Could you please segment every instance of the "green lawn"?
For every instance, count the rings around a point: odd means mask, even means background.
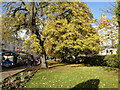
[[[112,72],[105,71],[105,69],[101,67],[90,67],[84,66],[80,64],[70,64],[72,65],[68,65],[55,67],[48,69],[44,70],[44,69],[38,71],[33,77],[25,86],[27,88],[77,88],[75,87],[80,88],[92,88],[90,87],[97,88],[118,88],[118,75],[116,73]]]

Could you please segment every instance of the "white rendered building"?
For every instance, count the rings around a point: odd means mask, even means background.
[[[99,55],[103,55],[116,54],[117,51],[116,46],[116,45],[118,41],[118,30],[116,26],[112,24],[110,24],[110,27],[106,29],[107,28],[101,28],[99,29],[97,28],[101,26],[97,26],[96,28],[98,29],[98,34],[100,37],[100,43],[103,48],[102,47],[102,51],[99,51]],[[102,14],[101,17],[100,23],[105,24],[107,23],[107,20],[105,14]],[[116,18],[114,14],[113,20],[116,20]]]

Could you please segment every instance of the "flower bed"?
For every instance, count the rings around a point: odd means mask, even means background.
[[[2,82],[2,88],[5,89],[12,89],[23,88],[24,86],[30,79],[37,71],[35,68],[35,70],[31,69],[25,69],[27,70],[23,70],[23,71],[18,73],[14,75],[9,75],[9,77],[5,78]]]

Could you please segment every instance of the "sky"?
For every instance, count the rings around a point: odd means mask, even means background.
[[[102,13],[103,14],[104,13],[106,15],[107,19],[112,19],[113,15],[109,13],[105,13],[105,12],[103,12],[102,10],[107,10],[107,9],[113,8],[113,6],[112,5],[115,5],[115,3],[114,2],[85,2],[91,10],[92,9],[92,12],[95,19],[97,19],[99,22]],[[111,5],[111,4],[113,4]]]

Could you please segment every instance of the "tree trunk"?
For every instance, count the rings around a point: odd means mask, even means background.
[[[44,54],[41,58],[41,68],[47,68],[48,67],[47,64],[45,57],[45,56]]]
[[[31,25],[32,26],[31,29],[32,33],[37,35],[37,37],[40,41],[40,45],[42,46],[43,51],[43,55],[41,57],[41,68],[47,68],[46,57],[45,49],[44,48],[44,44],[43,46],[44,42],[42,41],[41,40],[41,35],[39,33],[39,29],[36,28],[36,21],[35,16],[36,18],[35,6],[35,2],[31,2],[31,17],[32,15],[31,20],[32,20]]]

